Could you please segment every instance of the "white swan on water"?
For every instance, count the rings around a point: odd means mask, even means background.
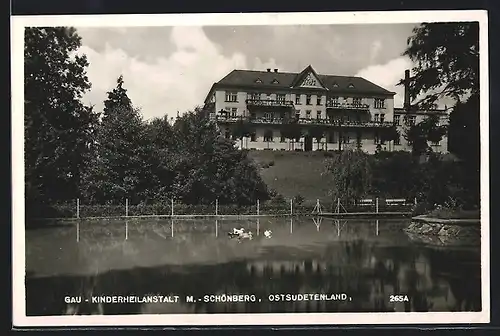
[[[271,238],[272,236],[272,232],[271,230],[268,230],[264,231],[264,236],[267,238]]]
[[[235,234],[242,235],[240,234],[244,233],[244,228],[236,229],[238,228],[233,228],[233,233]]]

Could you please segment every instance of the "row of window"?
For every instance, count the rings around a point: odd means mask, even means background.
[[[238,102],[237,96],[237,92],[225,92],[225,102]],[[375,108],[385,108],[385,99],[376,98],[374,104]],[[262,99],[262,94],[258,93],[247,93],[247,99],[256,100]],[[352,104],[356,106],[362,106],[362,98],[358,97],[352,97]],[[306,105],[313,105],[312,95],[308,94],[305,95]],[[286,101],[286,95],[284,94],[276,94],[276,101]],[[295,104],[300,106],[301,102],[302,94],[295,94]],[[328,101],[333,104],[339,104],[339,97],[331,97]],[[323,105],[322,100],[323,100],[321,96],[316,96],[316,105]],[[264,94],[266,98],[265,99],[271,100],[273,95],[269,94]]]
[[[263,137],[263,142],[274,142],[274,132],[271,130],[265,130]],[[343,134],[339,136],[341,143],[351,143],[351,139],[349,134]],[[336,143],[337,141],[333,133],[326,133],[327,143]],[[379,145],[384,145],[385,141],[377,134],[375,134],[374,139],[374,144]],[[256,134],[255,132],[250,135],[250,142],[256,142]],[[400,136],[394,140],[394,145],[401,145],[401,141]],[[286,142],[286,137],[282,134],[280,134],[280,142],[282,143]],[[225,137],[227,138],[231,138],[231,132],[228,130],[226,130]],[[431,146],[440,146],[440,141],[435,142],[431,142]],[[361,138],[359,135],[355,138],[357,142],[361,142]]]
[[[225,107],[225,111],[228,112],[231,117],[236,117],[237,115],[238,109],[236,108]],[[374,114],[374,121],[377,122],[384,122],[385,120],[385,114],[380,114],[376,113],[378,114]],[[275,114],[271,112],[268,112],[264,113],[264,118],[268,120],[272,120],[275,118]],[[306,119],[311,119],[312,117],[312,110],[306,110]],[[322,117],[322,111],[318,110],[317,112],[316,110],[316,119],[321,119]],[[345,121],[349,121],[349,116],[346,116]],[[297,114],[296,117],[300,119],[300,114]],[[399,118],[398,118],[397,122],[399,126]],[[394,117],[398,117],[400,116],[398,114]]]
[[[225,111],[229,113],[231,117],[237,117],[238,108],[225,107]],[[381,113],[382,114],[374,113],[374,122],[385,122],[385,114]],[[411,125],[415,125],[416,121],[416,116],[411,114],[408,118],[408,123]],[[398,126],[401,125],[401,115],[394,115],[394,124]],[[274,114],[271,112],[266,112],[263,117],[270,120],[274,119]],[[312,114],[312,110],[306,110],[306,118],[311,120]],[[322,115],[322,111],[316,111],[316,118],[321,120]],[[298,114],[297,117],[301,117]]]

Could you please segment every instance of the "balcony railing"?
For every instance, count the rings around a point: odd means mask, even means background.
[[[247,99],[245,103],[249,106],[253,106],[274,107],[293,107],[293,101],[285,100],[278,100],[258,99]]]
[[[296,121],[301,125],[319,125],[335,127],[335,126],[342,127],[390,127],[394,125],[393,122],[369,121],[353,121],[335,120],[324,118],[315,118],[317,119],[309,118],[300,118]],[[254,124],[266,124],[279,125],[284,123],[284,119],[280,118],[275,118],[253,117],[244,117],[240,116],[234,117],[217,116],[217,121],[227,123],[233,123],[237,122],[241,120],[247,121]]]
[[[369,110],[369,106],[368,104],[354,103],[341,103],[333,101],[327,101],[326,106],[327,108],[332,109],[341,109],[360,110]]]

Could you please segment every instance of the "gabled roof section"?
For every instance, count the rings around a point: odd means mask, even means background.
[[[213,85],[212,89],[237,87],[253,89],[283,89],[288,90],[292,89],[297,90],[302,88],[307,89],[316,89],[327,90],[332,93],[340,95],[353,93],[378,95],[387,96],[392,96],[396,94],[361,77],[329,75],[325,75],[317,74],[311,66],[307,66],[301,73],[259,71],[249,70],[233,70],[218,82]],[[321,87],[310,87],[306,86],[302,87],[300,85],[309,73],[316,76]],[[263,83],[256,83],[259,78]],[[354,86],[349,88],[350,84]]]
[[[316,72],[312,67],[311,65],[308,65],[301,73],[297,75],[292,84],[291,87],[305,86],[310,87],[314,87],[318,88],[318,84],[319,84],[320,88],[327,89],[327,88],[322,82],[322,81]],[[317,79],[319,83],[315,83]]]

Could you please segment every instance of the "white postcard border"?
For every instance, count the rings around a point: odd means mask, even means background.
[[[185,326],[250,325],[340,325],[351,324],[355,325],[376,324],[453,324],[486,323],[490,322],[490,252],[489,207],[489,95],[488,66],[488,29],[487,12],[479,10],[462,11],[421,11],[288,13],[160,14],[136,15],[68,15],[46,16],[11,16],[11,57],[12,105],[12,176],[13,224],[12,228],[13,300],[13,326],[18,327],[55,326],[140,326],[173,325]],[[117,27],[151,26],[266,25],[357,24],[385,24],[435,22],[457,22],[478,21],[480,26],[480,111],[481,163],[481,250],[482,312],[384,313],[331,313],[245,314],[196,314],[73,316],[26,316],[25,284],[24,173],[24,130],[23,113],[24,90],[23,86],[24,72],[23,62],[24,36],[24,27],[33,26]]]

